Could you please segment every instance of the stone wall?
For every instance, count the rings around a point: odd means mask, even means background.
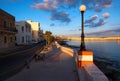
[[[6,12],[1,9],[0,10],[0,48],[6,48],[15,46],[15,35],[16,31],[15,26],[15,17]]]
[[[78,56],[80,56],[76,53],[78,53],[77,50],[74,50],[70,48],[59,45],[57,41],[55,43],[57,47],[61,49],[61,51],[71,55],[71,57],[72,55],[74,59],[75,58],[76,65],[77,67],[78,77],[80,81],[110,81],[108,79],[100,69],[93,63],[91,64],[92,63],[88,64],[88,63],[83,66],[85,67],[80,67],[76,64],[78,64]]]

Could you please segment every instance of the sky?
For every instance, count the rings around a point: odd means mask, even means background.
[[[27,20],[29,19],[33,21],[40,22],[40,27],[44,32],[47,31],[51,31],[53,35],[57,35],[71,36],[80,37],[81,33],[81,13],[79,9],[79,6],[84,4],[85,6],[86,4],[86,10],[84,13],[84,26],[85,36],[90,37],[97,37],[116,36],[120,36],[120,9],[119,11],[120,5],[120,0],[0,0],[0,8],[14,16],[15,16],[16,21]]]

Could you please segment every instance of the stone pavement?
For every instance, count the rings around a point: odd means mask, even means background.
[[[40,60],[36,61],[34,59],[29,65],[29,69],[25,67],[22,71],[5,81],[78,81],[78,79],[76,67],[75,62],[73,57],[72,57],[68,54],[61,52],[60,49],[55,46],[54,44],[54,42],[50,48],[49,48],[48,52],[45,56],[45,60]]]

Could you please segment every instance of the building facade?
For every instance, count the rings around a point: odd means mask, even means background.
[[[15,23],[17,31],[18,31],[16,34],[16,43],[19,45],[27,45],[32,43],[32,36],[31,25],[25,21],[20,21]]]
[[[41,36],[42,38],[41,34],[42,36],[41,31],[43,33],[40,29],[40,23],[38,22],[32,22],[31,20],[27,20],[27,24],[28,22],[31,26],[32,30],[32,41],[35,42],[40,42],[41,40]]]
[[[44,39],[44,37],[43,30],[39,29],[38,33],[39,37],[39,41],[43,41]]]
[[[4,11],[5,10],[0,9],[0,48],[6,48],[15,46],[15,35],[17,31],[16,32],[15,23],[15,17]]]

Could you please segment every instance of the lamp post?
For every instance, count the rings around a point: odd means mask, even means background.
[[[81,43],[80,50],[78,50],[78,58],[77,56],[78,59],[77,60],[78,68],[85,67],[88,63],[89,65],[92,64],[90,65],[94,64],[93,61],[93,52],[88,50],[87,51],[85,47],[84,36],[85,38],[84,33],[84,13],[86,9],[86,6],[85,5],[81,5],[79,8],[81,12],[82,21],[81,25],[82,24],[81,38]]]
[[[81,37],[81,42],[80,51],[83,51],[87,49],[85,47],[84,36],[85,38],[84,33],[84,11],[86,10],[86,6],[85,5],[81,5],[79,8],[80,12],[81,10],[82,21],[81,19],[82,23],[81,22],[82,26]]]

